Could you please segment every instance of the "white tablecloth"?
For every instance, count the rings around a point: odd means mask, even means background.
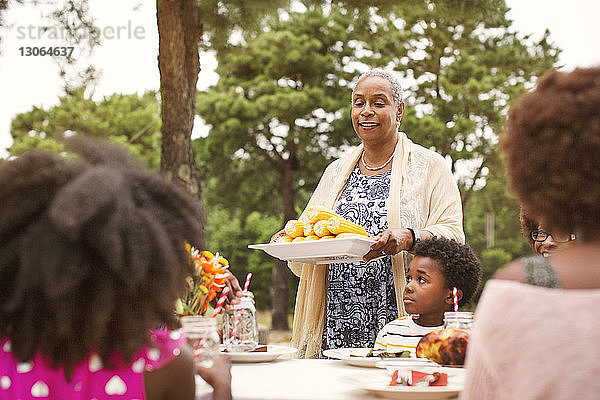
[[[353,376],[363,373],[376,373],[380,370],[350,366],[339,360],[290,359],[264,363],[232,364],[232,393],[235,400],[355,400],[376,399],[372,395],[356,387],[349,382]],[[197,399],[211,399],[210,389],[201,381],[197,391]]]

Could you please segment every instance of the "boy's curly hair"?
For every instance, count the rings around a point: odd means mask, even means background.
[[[482,271],[480,263],[468,245],[462,244],[450,239],[433,237],[435,238],[419,242],[415,247],[414,252],[415,256],[429,257],[439,262],[441,266],[441,271],[445,278],[448,288],[455,287],[463,291],[463,297],[459,301],[459,306],[464,306],[471,300],[480,283]]]
[[[507,168],[511,188],[534,219],[539,221],[548,232],[567,234],[573,232],[584,238],[597,238],[600,234],[600,169],[597,164],[600,147],[600,67],[565,72],[553,71],[540,78],[534,91],[523,95],[511,108],[506,126],[506,133],[501,142],[507,158]]]
[[[174,302],[185,287],[185,276],[191,271],[184,241],[196,246],[204,241],[199,203],[174,185],[147,171],[121,147],[110,143],[75,137],[67,140],[67,147],[80,157],[63,158],[51,153],[37,152],[27,153],[0,166],[0,301],[0,335],[11,339],[11,351],[19,361],[29,360],[38,352],[50,359],[55,366],[62,365],[68,368],[81,361],[92,351],[97,351],[106,365],[111,365],[109,359],[116,352],[128,362],[142,346],[149,343],[148,330],[162,323],[174,323]]]

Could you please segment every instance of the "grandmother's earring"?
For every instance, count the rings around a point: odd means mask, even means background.
[[[397,130],[398,132],[400,130],[401,122],[402,124],[403,114],[401,114],[400,119],[397,124]]]

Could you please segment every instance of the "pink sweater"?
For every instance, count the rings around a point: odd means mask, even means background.
[[[513,282],[493,279],[487,283],[476,312],[476,326],[470,340],[466,363],[467,375],[464,391],[460,400],[481,399],[525,399],[563,400],[567,399],[588,400],[600,400],[600,290],[576,290],[550,289]]]
[[[36,355],[30,362],[18,363],[10,351],[10,341],[5,337],[0,343],[0,400],[19,399],[61,400],[118,399],[145,399],[143,376],[143,371],[161,368],[180,353],[180,348],[185,341],[184,335],[177,331],[156,330],[151,333],[152,347],[145,347],[139,351],[131,364],[127,365],[117,356],[113,357],[115,368],[110,370],[103,367],[100,358],[97,354],[92,354],[84,361],[74,367],[72,381],[65,380],[63,367],[53,369],[50,361],[40,355]]]

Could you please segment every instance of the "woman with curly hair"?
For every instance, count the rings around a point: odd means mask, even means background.
[[[475,327],[467,356],[467,379],[462,399],[597,399],[600,392],[600,363],[600,321],[597,308],[600,303],[600,170],[597,163],[600,150],[600,68],[575,69],[569,73],[554,71],[540,79],[535,90],[523,96],[510,110],[506,135],[502,141],[511,186],[526,210],[550,232],[565,236],[575,233],[577,240],[555,252],[547,258],[557,276],[561,288],[548,288],[524,284],[513,280],[493,279],[487,283],[478,306]],[[519,260],[509,264],[507,268],[523,269]]]
[[[0,166],[0,326],[0,399],[36,398],[49,399],[193,399],[195,395],[194,368],[191,353],[179,332],[155,328],[163,324],[174,325],[173,305],[185,286],[185,277],[191,269],[184,243],[199,244],[204,237],[198,202],[173,185],[146,171],[119,146],[75,137],[67,141],[69,149],[80,156],[67,158],[45,152],[30,152]],[[214,387],[215,398],[230,399],[230,373],[227,361],[219,360],[213,369],[199,371]]]

